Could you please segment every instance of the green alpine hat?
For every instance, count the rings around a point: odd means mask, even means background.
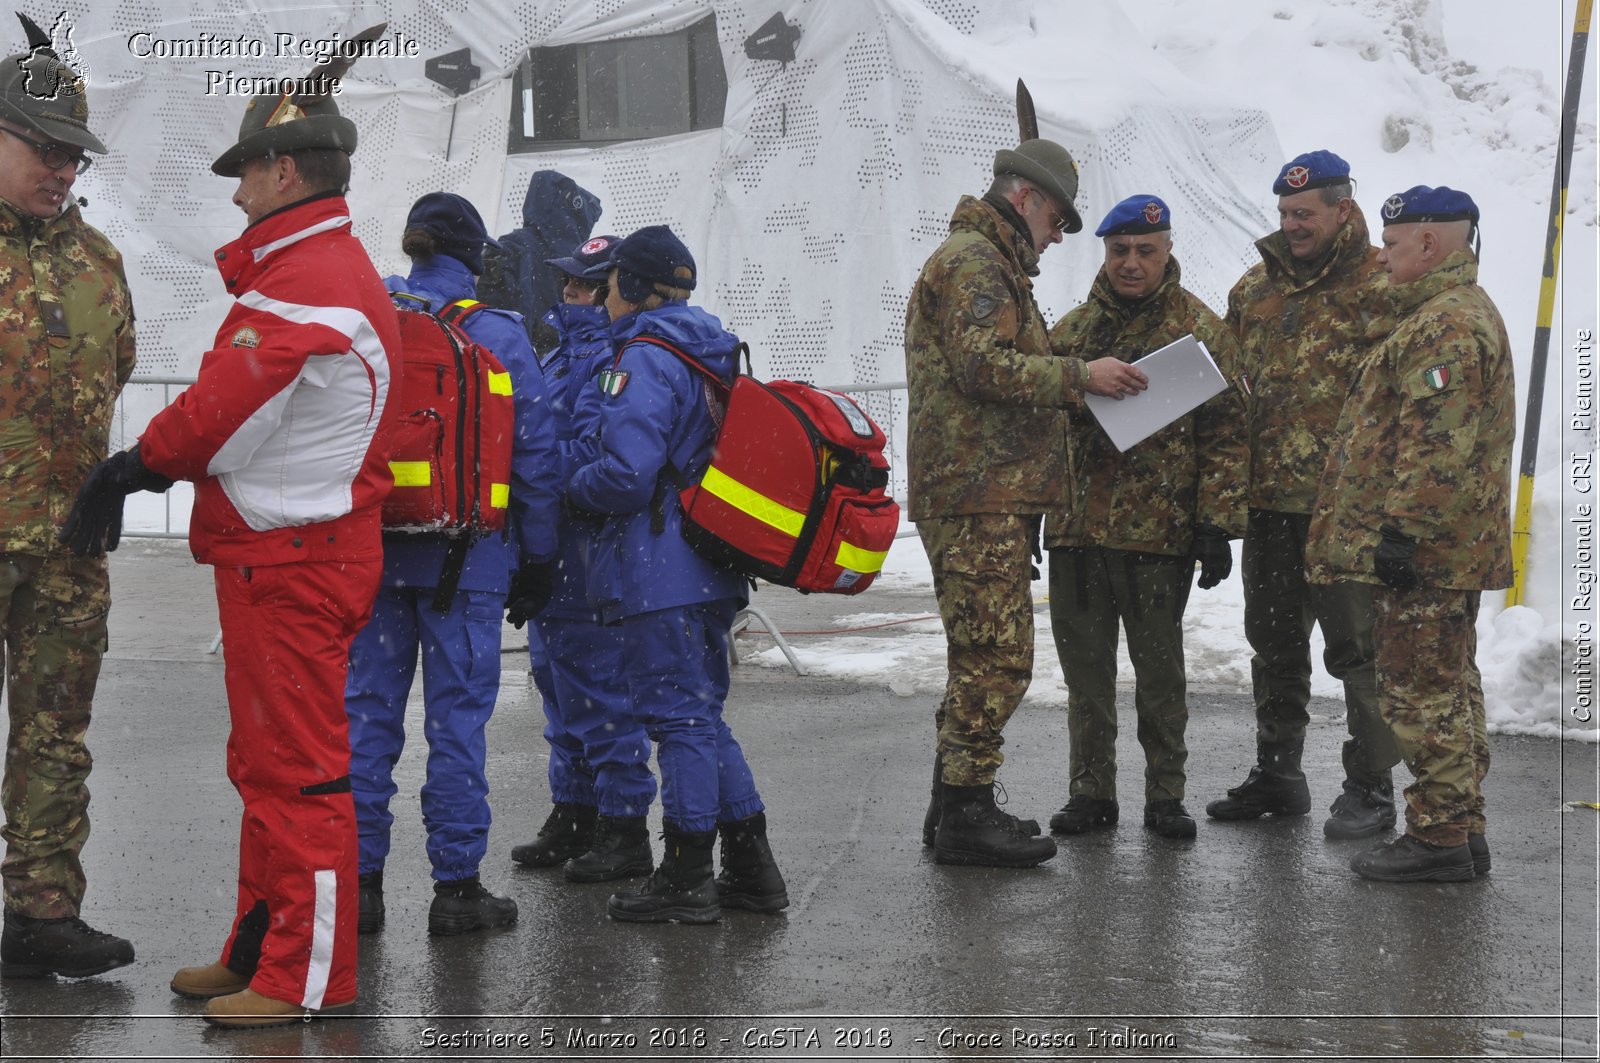
[[[352,155],[357,145],[357,128],[351,120],[341,115],[330,97],[309,98],[287,91],[280,94],[261,94],[253,97],[247,106],[240,128],[238,141],[212,163],[212,172],[225,177],[238,177],[244,162],[252,159],[304,149],[334,148]]]
[[[49,140],[103,154],[108,148],[87,128],[89,113],[86,84],[77,73],[47,48],[36,47],[29,52],[12,55],[0,61],[0,117],[37,131]]]
[[[1077,233],[1084,226],[1074,204],[1078,183],[1077,167],[1070,154],[1065,148],[1050,139],[1027,139],[1015,149],[1000,149],[995,155],[993,170],[994,175],[1015,174],[1035,184],[1062,205],[1067,222],[1066,233]]]

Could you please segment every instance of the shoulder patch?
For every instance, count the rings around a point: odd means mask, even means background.
[[[230,342],[232,347],[241,348],[255,348],[259,346],[260,338],[259,332],[253,327],[247,325],[240,328],[233,334]]]
[[[968,316],[976,323],[986,322],[993,317],[999,304],[995,297],[980,293],[972,296],[968,306]]]
[[[630,372],[607,368],[599,372],[596,377],[599,388],[604,394],[613,397],[620,395],[625,388],[630,377]]]
[[[1412,372],[1409,378],[1404,381],[1402,388],[1411,399],[1423,399],[1455,390],[1465,382],[1465,375],[1459,365],[1453,362],[1433,364]]]

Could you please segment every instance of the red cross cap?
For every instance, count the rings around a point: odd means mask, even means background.
[[[579,254],[584,255],[592,255],[604,250],[609,246],[610,241],[603,237],[596,237],[586,242],[579,250]]]
[[[1294,188],[1301,188],[1307,183],[1311,176],[1308,167],[1301,165],[1297,165],[1289,169],[1284,176],[1285,183]]]
[[[1162,205],[1152,200],[1143,207],[1143,216],[1146,222],[1152,225],[1158,224],[1162,221],[1163,211]]]

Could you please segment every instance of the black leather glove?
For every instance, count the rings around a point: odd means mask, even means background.
[[[1202,589],[1211,589],[1223,582],[1231,574],[1233,562],[1229,537],[1225,530],[1214,525],[1202,523],[1195,526],[1193,538],[1193,556],[1200,562],[1201,570],[1198,586]]]
[[[1382,538],[1375,551],[1375,573],[1384,584],[1393,590],[1404,591],[1414,588],[1419,582],[1414,560],[1417,541],[1390,524],[1383,524],[1380,529]]]
[[[552,595],[555,570],[555,562],[526,562],[521,565],[512,578],[506,601],[507,618],[514,627],[520,630],[526,622],[543,610]]]
[[[57,535],[77,556],[95,555],[116,550],[120,541],[124,501],[128,494],[138,491],[165,492],[175,481],[148,469],[143,463],[137,443],[133,448],[113,454],[93,468],[78,492],[72,508]]]

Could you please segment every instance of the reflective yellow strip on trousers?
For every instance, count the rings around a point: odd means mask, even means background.
[[[713,466],[708,469],[700,484],[701,488],[736,509],[792,537],[798,538],[806,518],[802,512],[786,507],[729,477]]]
[[[391,461],[390,465],[395,487],[427,487],[431,482],[431,470],[430,463],[425,461]]]
[[[834,562],[840,568],[866,574],[876,573],[880,571],[888,552],[862,549],[842,540]]]

